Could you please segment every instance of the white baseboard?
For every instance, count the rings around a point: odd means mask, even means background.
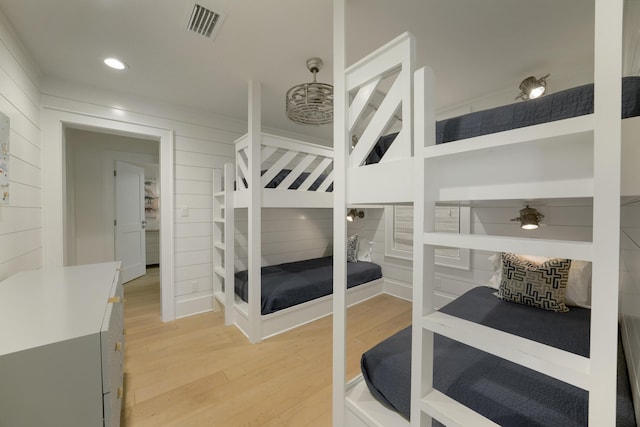
[[[411,284],[390,279],[384,277],[383,292],[384,292],[392,296],[408,301],[412,302],[412,294],[413,292]]]
[[[213,301],[214,299],[211,293],[207,295],[203,295],[196,297],[179,301],[176,301],[175,311],[176,315],[176,319],[190,316],[212,311],[217,311]]]

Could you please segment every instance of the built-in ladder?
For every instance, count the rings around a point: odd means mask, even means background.
[[[213,204],[212,208],[213,236],[212,252],[213,256],[213,289],[214,299],[225,307],[225,324],[230,326],[233,322],[234,283],[234,211],[233,196],[234,168],[232,164],[225,164],[224,170],[213,169]]]
[[[433,84],[430,71],[423,69],[415,73],[415,114],[424,117],[424,123],[416,127],[415,136],[424,148],[416,166],[416,182],[414,265],[412,376],[412,402],[411,425],[428,426],[433,418],[449,426],[493,426],[498,425],[433,388],[433,334],[436,333],[586,390],[589,394],[589,426],[616,426],[616,378],[618,305],[619,233],[621,123],[620,117],[621,69],[610,64],[621,64],[622,1],[595,0],[595,89],[594,114],[586,116],[435,146]],[[581,356],[442,313],[434,311],[434,249],[436,245],[499,252],[509,252],[593,261],[590,357]],[[435,202],[550,199],[563,197],[589,197],[593,199],[593,242],[578,242],[478,235],[455,235],[434,232],[434,208]],[[469,172],[466,184],[449,170],[465,171],[475,163],[495,166],[488,157],[514,154],[504,168],[522,172],[516,185],[508,180],[515,175],[506,172],[504,181],[474,180],[474,174]],[[560,151],[575,152],[575,161],[558,172],[527,164],[528,153],[549,153],[556,148]]]

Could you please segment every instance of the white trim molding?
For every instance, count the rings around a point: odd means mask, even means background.
[[[43,151],[43,212],[43,244],[44,250],[43,267],[63,266],[65,261],[65,206],[66,191],[65,176],[65,128],[73,128],[157,140],[160,145],[160,188],[162,204],[160,208],[160,264],[162,321],[170,321],[175,319],[174,260],[174,137],[173,130],[131,123],[67,111],[49,107],[43,107],[43,125],[42,129]]]

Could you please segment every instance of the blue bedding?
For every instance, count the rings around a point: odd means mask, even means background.
[[[262,293],[261,298],[261,313],[264,315],[333,293],[333,263],[332,256],[313,259],[264,267],[261,270]],[[347,289],[382,277],[381,266],[370,262],[361,261],[347,263]],[[235,274],[235,293],[240,296],[243,301],[248,302],[248,273],[246,270]]]
[[[535,99],[471,113],[436,122],[436,144],[444,143],[538,124],[570,118],[593,113],[593,84],[588,84],[554,93]],[[623,119],[640,115],[640,77],[633,76],[622,78],[622,99],[621,103]],[[378,163],[394,140],[398,133],[394,133],[381,137],[367,158],[364,164],[371,164]]]
[[[502,426],[586,426],[588,419],[588,393],[576,387],[439,335],[434,336],[434,387]],[[556,313],[500,300],[493,295],[495,288],[477,287],[442,308],[442,312],[540,342],[587,357],[589,353],[590,310],[574,307],[568,313]],[[401,331],[364,353],[361,362],[363,375],[369,389],[376,399],[408,419],[410,412],[411,344],[411,326]],[[636,426],[624,354],[619,342],[618,362],[617,426]],[[434,421],[433,426],[442,425]]]

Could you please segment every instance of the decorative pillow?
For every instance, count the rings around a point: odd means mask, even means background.
[[[577,260],[572,260],[565,295],[565,303],[566,305],[590,308],[591,298],[591,286],[592,262]],[[502,276],[502,264],[500,254],[494,254],[489,257],[489,260],[493,266],[493,275],[488,282],[488,286],[498,289],[500,285]],[[517,254],[518,257],[537,265],[541,264],[554,258]]]
[[[525,260],[514,254],[504,253],[502,257],[502,277],[498,293],[498,297],[503,300],[536,307],[555,312],[565,312],[570,311],[565,304],[565,294],[571,262],[569,259],[553,259],[538,265]]]
[[[347,262],[357,262],[358,248],[359,239],[357,234],[349,236],[347,240]]]

